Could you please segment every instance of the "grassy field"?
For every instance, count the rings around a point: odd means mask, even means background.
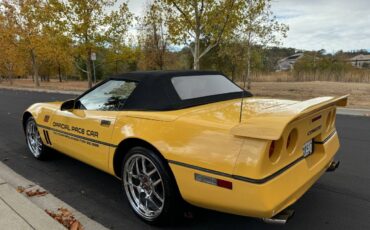
[[[51,79],[50,82],[40,82],[40,89],[64,90],[71,91],[83,91],[87,89],[87,82],[81,81],[66,81],[61,83],[57,80],[55,79]],[[17,80],[13,80],[13,84],[11,86],[9,82],[5,81],[0,82],[0,87],[9,87],[30,88],[35,88],[33,81],[29,79],[15,79]]]
[[[298,100],[304,100],[321,96],[339,96],[347,94],[350,94],[349,103],[349,107],[356,108],[363,108],[370,109],[370,84],[368,83],[331,82],[321,81],[311,81],[309,82],[254,82],[253,81],[251,91],[255,96],[278,98]],[[87,89],[87,82],[79,81],[70,81],[61,83],[56,80],[52,80],[49,82],[41,82],[40,88],[47,89],[65,90],[72,91],[83,91]],[[31,80],[14,80],[13,87],[8,82],[4,81],[0,83],[0,87],[12,87],[34,88],[33,84]]]
[[[277,98],[291,99],[296,100],[306,100],[314,97],[325,96],[339,96],[347,94],[350,94],[349,101],[349,107],[356,108],[363,108],[370,109],[370,83],[353,83],[333,82],[329,82],[315,81],[313,82],[260,82],[252,83],[251,91],[254,95],[259,96]]]

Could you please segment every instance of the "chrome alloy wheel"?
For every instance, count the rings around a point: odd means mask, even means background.
[[[36,124],[34,120],[29,120],[26,127],[26,137],[28,146],[31,152],[36,158],[40,157],[42,149],[42,143],[40,135],[37,129],[37,128]]]
[[[160,215],[163,209],[165,200],[165,193],[163,181],[159,172],[152,160],[145,156],[141,154],[133,154],[126,162],[124,166],[123,181],[125,191],[129,201],[135,212],[143,218],[149,221],[153,220]]]

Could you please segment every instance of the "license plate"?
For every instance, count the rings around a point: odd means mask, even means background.
[[[313,153],[313,140],[311,139],[310,141],[306,142],[303,146],[303,156],[306,157]]]

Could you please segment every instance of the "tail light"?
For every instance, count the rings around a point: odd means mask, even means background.
[[[297,142],[298,138],[298,133],[297,129],[293,129],[289,134],[287,139],[286,148],[286,149],[289,154],[293,154],[296,147]]]
[[[335,108],[332,112],[332,116],[331,127],[334,128],[335,124],[336,116],[336,112]]]
[[[274,163],[275,162],[279,159],[281,152],[281,144],[282,140],[280,139],[277,141],[272,141],[269,148],[269,157],[270,161]]]
[[[332,124],[332,117],[333,119],[332,114],[334,112],[330,111],[327,115],[326,121],[325,126],[326,124],[326,129],[328,132],[331,128]]]
[[[269,155],[270,160],[273,155],[275,151],[275,141],[272,141],[270,145],[269,154]]]

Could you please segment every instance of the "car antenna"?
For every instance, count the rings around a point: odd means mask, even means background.
[[[239,123],[241,123],[242,119],[243,104],[244,102],[245,92],[246,80],[246,76],[247,75],[243,74],[243,83],[242,94],[241,99],[240,112]]]

